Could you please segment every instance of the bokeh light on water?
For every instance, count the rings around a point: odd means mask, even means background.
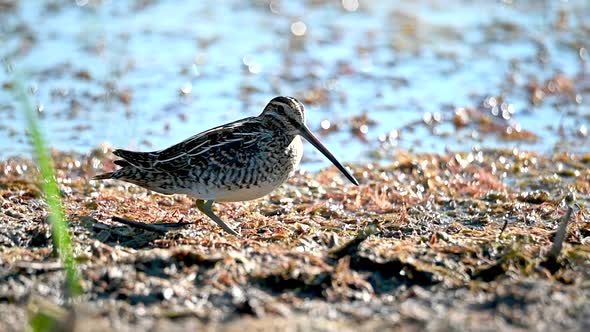
[[[258,115],[268,100],[277,95],[293,95],[306,103],[308,124],[322,139],[341,160],[359,162],[375,158],[392,159],[398,149],[435,152],[505,147],[549,152],[555,149],[588,151],[590,118],[590,80],[587,69],[590,28],[590,4],[586,1],[415,1],[232,1],[214,2],[120,1],[30,1],[16,1],[0,12],[0,55],[5,66],[13,66],[27,74],[36,105],[53,147],[84,152],[106,141],[116,146],[145,150],[160,149],[208,128],[246,116]],[[0,158],[29,152],[21,116],[10,90],[12,75],[6,71],[0,72]],[[320,155],[308,148],[307,160],[324,162]]]

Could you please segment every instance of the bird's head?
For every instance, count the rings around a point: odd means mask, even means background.
[[[262,114],[264,116],[271,117],[278,127],[294,134],[298,135],[302,128],[306,127],[305,122],[304,107],[302,103],[296,99],[292,97],[279,96],[272,99],[266,106]]]
[[[280,96],[272,99],[266,106],[263,111],[261,116],[266,117],[279,129],[293,135],[299,135],[303,137],[321,152],[325,156],[354,184],[358,185],[358,182],[350,172],[345,168],[338,161],[329,151],[310,131],[305,124],[305,120],[304,107],[302,103],[293,97]]]

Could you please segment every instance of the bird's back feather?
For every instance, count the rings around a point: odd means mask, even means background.
[[[123,159],[127,162],[127,165],[131,164],[131,165],[142,168],[149,168],[153,163],[156,158],[157,160],[157,155],[151,152],[142,152],[132,151],[121,149],[117,149],[113,151],[113,154]],[[118,165],[125,166],[125,165],[118,164]],[[122,160],[121,163],[125,163]]]

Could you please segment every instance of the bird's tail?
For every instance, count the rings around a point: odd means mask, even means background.
[[[124,160],[115,160],[113,163],[119,166],[124,167],[120,169],[115,171],[97,175],[91,178],[91,180],[117,179],[122,177],[121,176],[125,173],[121,173],[125,171],[125,167],[130,168],[128,167],[133,167],[130,163]]]
[[[90,179],[92,180],[99,180],[110,179],[114,178],[114,173],[116,172],[107,172],[109,173],[100,174],[95,176]]]

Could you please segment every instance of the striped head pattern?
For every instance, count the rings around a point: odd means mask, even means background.
[[[299,132],[305,125],[305,121],[304,108],[303,104],[293,97],[280,96],[274,98],[267,104],[262,113],[262,116],[268,116],[272,117],[281,124],[281,127],[293,132]]]

